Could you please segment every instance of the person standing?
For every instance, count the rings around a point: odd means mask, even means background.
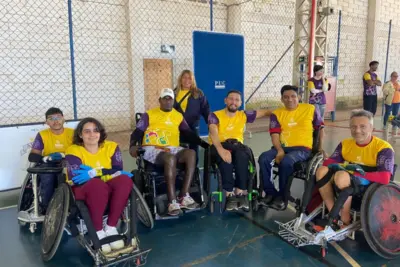
[[[382,86],[382,83],[379,77],[376,72],[379,65],[379,61],[371,61],[369,64],[370,69],[366,72],[365,73],[363,77],[363,109],[369,111],[375,116],[377,108],[377,91],[376,87],[378,86]]]
[[[324,73],[324,69],[323,66],[319,65],[315,65],[313,70],[314,74],[314,77],[310,78],[308,81],[308,90],[309,88],[311,95],[310,93],[309,104],[315,105],[316,110],[317,108],[323,121],[324,117],[326,105],[326,101],[325,92],[327,92],[329,88],[329,84],[327,78],[323,77]]]
[[[392,72],[390,81],[386,82],[383,86],[383,97],[385,105],[385,111],[383,123],[384,125],[384,129],[386,128],[386,124],[391,114],[392,115],[396,117],[399,113],[400,105],[400,86],[398,82],[398,76],[397,72]]]

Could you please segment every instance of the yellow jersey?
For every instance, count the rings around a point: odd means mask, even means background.
[[[48,128],[39,132],[36,137],[32,145],[32,149],[35,149],[41,151],[43,156],[47,156],[53,153],[65,153],[66,149],[73,144],[73,139],[74,129],[69,128],[65,128],[62,134],[57,135],[52,132],[50,128]]]
[[[185,97],[185,96],[188,92],[189,94],[189,90],[180,90],[176,97],[176,102],[179,103],[184,96],[185,98],[181,103],[180,102],[180,107],[181,107],[183,112],[185,112],[186,111],[189,97],[189,95],[187,96]]]

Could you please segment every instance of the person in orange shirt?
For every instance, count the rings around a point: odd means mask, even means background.
[[[397,72],[392,72],[390,81],[386,82],[383,87],[383,96],[385,104],[385,111],[383,123],[385,128],[390,115],[392,115],[396,117],[399,113],[400,105],[400,86],[398,82],[398,76]]]

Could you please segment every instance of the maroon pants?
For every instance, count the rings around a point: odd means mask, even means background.
[[[96,178],[90,179],[88,182],[81,186],[76,186],[72,188],[76,200],[83,200],[87,206],[94,226],[97,232],[103,228],[102,218],[108,203],[109,203],[108,224],[110,226],[116,226],[117,223],[126,205],[133,186],[132,180],[126,175],[120,175],[105,183],[101,180]]]

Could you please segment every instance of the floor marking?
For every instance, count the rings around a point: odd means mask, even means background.
[[[244,247],[261,239],[265,237],[265,236],[269,236],[272,234],[266,233],[248,240],[242,242],[237,244],[234,246],[223,251],[218,252],[207,256],[182,265],[182,267],[188,267],[198,265],[213,259],[221,255],[230,253],[235,249]]]
[[[13,208],[18,206],[16,205],[11,205],[13,206],[9,206],[0,208],[0,210],[3,210]]]
[[[334,241],[329,243],[345,258],[345,260],[353,267],[361,267],[347,252]]]

